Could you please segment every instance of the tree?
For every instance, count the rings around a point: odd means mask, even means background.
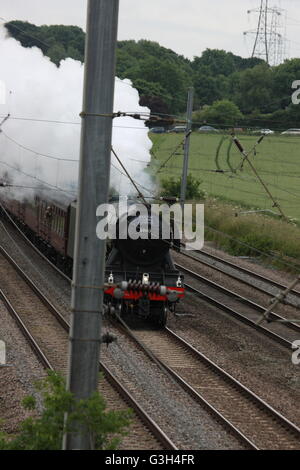
[[[58,67],[60,63],[60,62],[67,57],[67,54],[65,49],[63,45],[55,43],[52,47],[49,48],[47,54],[50,58],[52,62],[54,62]]]
[[[277,102],[278,100],[276,96],[275,103],[272,91],[273,81],[273,70],[266,64],[256,66],[252,69],[247,69],[239,74],[238,79],[235,85],[235,92],[233,96],[233,100],[239,107],[243,113],[251,113],[252,109],[257,109],[261,112],[266,112],[275,110],[278,106]],[[272,106],[273,101],[274,102],[273,107]]]
[[[279,107],[284,110],[291,102],[292,87],[291,87],[294,80],[299,79],[300,75],[300,59],[291,59],[293,60],[288,60],[274,69],[273,86],[272,88],[274,97],[278,97]]]
[[[243,116],[236,104],[228,100],[220,100],[215,102],[214,102],[212,106],[206,107],[203,111],[198,114],[197,118],[204,122],[212,124],[216,124],[232,126],[236,126]]]
[[[140,97],[140,104],[145,106],[149,106],[153,112],[164,112],[153,108],[150,104],[161,102],[160,103],[159,107],[162,107],[167,110],[166,115],[169,111],[169,107],[171,107],[172,101],[172,97],[159,83],[149,82],[143,79],[137,78],[139,79],[134,80],[133,84],[135,88],[139,91]]]
[[[211,104],[215,101],[224,98],[227,94],[226,89],[227,91],[228,84],[227,77],[220,75],[216,77],[210,75],[208,66],[203,66],[194,76],[194,85],[196,93],[198,100],[198,104],[202,106]]]
[[[23,421],[19,434],[12,439],[4,433],[0,434],[0,450],[61,450],[64,432],[79,432],[80,426],[88,430],[92,449],[115,449],[120,441],[120,436],[125,435],[125,428],[129,426],[131,411],[106,411],[106,405],[102,396],[98,393],[94,393],[89,399],[76,401],[71,392],[66,391],[65,381],[63,377],[57,373],[49,371],[47,378],[37,384],[37,389],[42,395],[44,408],[40,416],[33,416]],[[23,402],[24,408],[31,410],[36,410],[36,401],[33,396],[29,396]],[[67,420],[64,419],[67,412]]]
[[[184,72],[175,63],[164,61],[162,62],[158,59],[153,57],[149,57],[140,61],[139,67],[135,72],[131,69],[131,73],[134,75],[133,79],[133,83],[135,83],[135,79],[141,78],[147,82],[159,84],[166,94],[172,95],[171,103],[172,112],[175,113],[185,110],[186,106],[186,101],[187,89],[191,81],[186,79]]]
[[[117,47],[117,77],[122,78],[130,78],[140,94],[141,102],[155,112],[162,108],[168,113],[176,115],[186,112],[187,89],[193,85],[195,89],[195,108],[210,105],[217,101],[228,100],[236,104],[241,111],[247,118],[247,124],[251,125],[253,119],[263,114],[263,122],[268,122],[273,113],[280,113],[282,123],[289,122],[297,113],[294,109],[289,109],[292,83],[300,78],[300,59],[288,60],[276,67],[270,67],[263,60],[256,58],[242,58],[224,50],[206,49],[202,54],[191,61],[171,50],[161,46],[157,42],[146,40],[119,41]],[[85,34],[80,27],[73,26],[55,25],[39,27],[27,22],[13,21],[5,24],[7,31],[25,47],[39,47],[58,67],[61,60],[70,57],[76,60],[84,61],[84,52]]]
[[[21,43],[23,47],[31,47],[35,46],[40,48],[44,54],[48,56],[57,65],[59,65],[60,60],[70,57],[83,62],[84,58],[84,53],[85,35],[81,28],[75,26],[53,25],[49,26],[45,25],[38,27],[28,22],[16,21],[12,21],[5,24],[5,26],[10,34],[12,36]]]
[[[200,58],[195,58],[194,61],[193,66],[195,70],[199,70],[204,66],[208,67],[212,76],[223,75],[227,76],[235,71],[235,64],[233,54],[227,52],[223,50],[211,49],[206,49]]]
[[[201,57],[194,57],[194,61],[192,63],[192,67],[196,72],[204,66],[208,67],[210,71],[210,75],[215,77],[219,75],[229,76],[233,73],[252,68],[257,65],[264,63],[264,61],[260,59],[256,58],[244,58],[237,56],[230,52],[227,52],[223,50],[213,49],[207,49],[203,52]]]

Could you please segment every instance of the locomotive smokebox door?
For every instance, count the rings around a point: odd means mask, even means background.
[[[148,318],[150,314],[150,300],[145,298],[141,298],[138,302],[138,315],[144,318]]]

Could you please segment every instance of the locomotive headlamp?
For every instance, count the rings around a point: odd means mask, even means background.
[[[167,293],[168,291],[166,286],[161,286],[160,289],[160,294],[163,296],[167,295]]]
[[[173,291],[169,290],[167,294],[167,297],[170,303],[171,302],[173,303],[177,301],[178,297],[178,293],[175,291]]]
[[[126,281],[122,281],[119,286],[120,287],[122,291],[126,291],[128,287],[128,282]]]
[[[113,295],[114,297],[115,298],[119,300],[123,298],[124,296],[124,292],[123,290],[119,288],[115,288],[114,291]]]

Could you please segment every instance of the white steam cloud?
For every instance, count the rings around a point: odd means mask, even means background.
[[[0,135],[0,180],[7,179],[20,188],[2,190],[14,197],[31,197],[34,192],[30,187],[38,187],[44,181],[53,195],[58,198],[65,193],[57,191],[58,187],[64,189],[71,198],[76,197],[80,140],[80,121],[79,114],[82,110],[83,64],[72,59],[63,60],[58,68],[37,48],[24,48],[16,40],[7,37],[4,28],[0,28],[0,82],[5,92],[5,103],[0,103],[0,123],[8,113],[11,117],[2,123]],[[148,137],[148,130],[144,122],[130,117],[114,118],[113,139],[113,147],[131,175],[140,184],[149,188],[152,183],[144,170],[150,160],[151,141]],[[116,78],[114,111],[135,112],[147,113],[150,109],[140,106],[138,92],[132,86],[130,80],[120,80]],[[135,193],[134,189],[116,160],[112,156],[111,185],[121,194]],[[58,122],[70,122],[74,124],[63,124]],[[46,120],[55,122],[41,122]]]

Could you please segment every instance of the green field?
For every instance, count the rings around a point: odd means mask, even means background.
[[[221,199],[239,204],[250,209],[260,209],[268,211],[279,212],[274,208],[271,200],[246,161],[243,170],[237,169],[241,162],[241,156],[234,145],[230,148],[230,136],[221,134],[215,135],[194,132],[191,137],[189,170],[192,175],[202,181],[201,188],[205,190],[209,196],[216,196]],[[300,137],[267,136],[257,148],[256,155],[251,154],[250,158],[257,171],[282,209],[286,216],[300,220]],[[157,173],[160,167],[170,156],[183,139],[183,134],[150,134],[153,142],[152,159],[150,170],[160,180],[181,176],[183,157],[183,147],[181,146],[164,167]],[[253,147],[259,137],[248,135],[239,135],[238,137],[247,151]],[[218,148],[223,137],[223,143],[218,154]],[[214,170],[223,170],[225,173],[218,173]]]

